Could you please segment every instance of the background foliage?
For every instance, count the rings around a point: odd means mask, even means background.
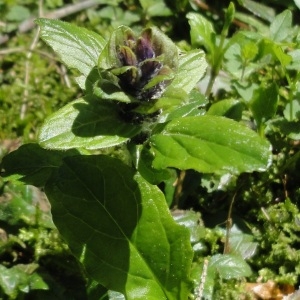
[[[230,15],[228,0],[218,4],[213,1],[95,1],[90,8],[80,8],[72,14],[64,15],[64,20],[81,25],[98,33],[107,39],[115,27],[126,24],[136,31],[148,25],[156,25],[170,37],[183,50],[204,49],[209,67],[205,77],[199,84],[202,99],[195,90],[196,105],[184,108],[176,114],[193,116],[205,112],[209,115],[224,116],[248,125],[271,142],[273,149],[273,162],[267,172],[256,172],[230,176],[214,173],[200,173],[187,170],[184,174],[173,171],[160,187],[173,211],[174,219],[190,229],[195,263],[193,278],[201,284],[201,278],[205,277],[205,285],[202,290],[193,292],[215,299],[236,299],[242,294],[246,297],[256,297],[245,292],[248,283],[273,281],[281,285],[276,295],[299,285],[299,179],[299,23],[299,3],[295,1],[235,1],[236,13]],[[26,29],[25,23],[28,19],[52,13],[57,17],[61,8],[74,7],[75,2],[49,1],[39,2],[33,1],[0,1],[1,25],[0,124],[1,156],[23,143],[36,140],[44,119],[73,99],[81,97],[82,93],[74,79],[79,75],[75,70],[67,71],[58,58],[45,44],[36,39],[36,28]],[[117,299],[115,294],[88,280],[79,265],[59,235],[52,221],[48,203],[42,193],[31,186],[21,186],[1,179],[0,248],[1,267],[0,296],[12,299],[40,299],[99,299],[99,295],[111,299]],[[120,146],[110,150],[113,157],[124,155]],[[241,261],[231,261],[230,254],[239,253]],[[174,188],[173,183],[178,176],[180,190]],[[159,144],[159,137],[152,136],[153,144]],[[193,210],[197,213],[175,210]],[[202,109],[193,112],[194,106]],[[171,126],[164,130],[172,132]],[[208,257],[213,257],[207,266]],[[206,265],[208,272],[203,273]]]

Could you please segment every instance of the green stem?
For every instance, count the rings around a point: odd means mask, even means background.
[[[221,38],[219,46],[216,52],[214,62],[215,62],[212,66],[209,82],[206,90],[205,95],[207,98],[211,94],[212,88],[214,84],[215,80],[218,75],[221,68],[221,64],[223,59],[223,46],[225,38],[224,36],[223,39],[221,34]]]
[[[223,254],[228,254],[230,251],[229,239],[230,237],[230,232],[232,225],[232,214],[233,206],[236,195],[236,193],[235,192],[231,201],[230,205],[226,222],[226,237],[224,246],[224,250]]]
[[[225,23],[220,36],[220,41],[219,45],[215,47],[215,51],[213,57],[213,61],[212,68],[208,85],[205,94],[206,98],[207,97],[211,94],[212,88],[214,84],[215,80],[218,75],[220,71],[224,55],[224,44],[227,36],[230,23],[227,24]]]
[[[263,138],[264,136],[265,129],[263,124],[261,122],[258,126],[258,132],[259,136]]]
[[[289,108],[290,120],[294,119],[293,118],[293,95],[295,87],[295,82],[292,82],[288,73],[287,74],[287,70],[285,70],[285,75],[288,83],[289,89],[289,96],[290,110]]]
[[[213,85],[214,85],[215,80],[217,76],[214,72],[213,69],[211,71],[209,80],[208,85],[205,92],[205,96],[208,98],[211,93]]]
[[[174,195],[173,204],[172,206],[176,208],[178,208],[180,198],[182,194],[183,184],[186,175],[186,171],[185,170],[181,170],[179,176],[177,178],[176,186]]]

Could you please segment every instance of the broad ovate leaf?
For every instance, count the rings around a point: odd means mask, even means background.
[[[234,224],[231,229],[230,231],[229,238],[229,243],[228,247],[229,251],[229,254],[231,254],[239,256],[239,255],[244,259],[249,259],[253,257],[257,251],[258,246],[258,242],[254,242],[254,237],[251,235],[243,232]]]
[[[41,37],[60,57],[65,64],[70,68],[75,68],[86,78],[92,69],[97,66],[98,58],[106,42],[103,37],[102,37],[96,33],[81,27],[76,26],[72,24],[58,20],[40,18],[35,21],[41,27]]]
[[[286,120],[290,122],[297,121],[300,119],[300,99],[295,99],[291,101],[286,105],[286,106],[283,112],[283,114]]]
[[[226,99],[213,103],[207,112],[207,115],[224,116],[238,121],[240,120],[242,116],[242,112],[244,108],[244,107],[243,103],[238,100],[234,99]]]
[[[272,40],[278,42],[282,42],[287,39],[291,35],[292,25],[292,13],[290,10],[286,10],[281,13],[275,17],[275,18],[271,24],[270,29],[270,33]]]
[[[132,169],[117,159],[99,155],[67,157],[58,172],[57,177],[46,186],[45,191],[51,203],[53,219],[57,227],[76,257],[81,261],[88,275],[109,289],[120,292],[129,300],[155,299],[187,299],[190,288],[189,274],[193,255],[189,239],[188,229],[175,223],[170,214],[162,192],[156,187],[147,182]]]
[[[187,16],[191,29],[190,28],[191,41],[193,45],[197,47],[202,46],[204,46],[209,53],[214,53],[215,49],[216,35],[215,31],[213,27],[213,24],[204,17],[201,15],[197,13],[188,13]]]
[[[208,101],[203,94],[201,94],[199,90],[194,89],[184,98],[184,102],[179,96],[178,99],[171,97],[173,95],[169,95],[170,97],[170,106],[169,110],[165,110],[159,117],[161,123],[172,120],[172,119],[181,118],[189,116],[194,116],[203,115],[205,112],[205,107],[208,103]],[[171,103],[174,102],[174,98],[176,99],[177,105]],[[173,96],[176,96],[175,92]]]
[[[205,228],[202,221],[200,213],[189,210],[172,210],[172,215],[175,221],[179,224],[183,225],[189,229],[190,231],[190,242],[193,244],[197,243],[201,240],[199,239],[204,239],[206,235]]]
[[[184,91],[188,94],[193,89],[203,76],[205,72],[207,67],[207,63],[205,59],[205,54],[203,50],[196,49],[180,55],[179,60],[179,65],[177,73],[172,83],[167,89],[166,93],[173,88]]]
[[[261,56],[265,56],[270,55],[276,60],[278,60],[283,67],[287,67],[292,61],[292,57],[289,54],[285,53],[284,47],[280,45],[269,39],[265,39],[267,38],[261,40],[260,46],[262,50],[261,51]]]
[[[204,75],[207,67],[207,63],[205,59],[205,55],[203,51],[196,49],[179,55],[179,64],[178,69],[171,84],[167,87],[161,98],[156,102],[154,106],[156,110],[163,109],[162,119],[166,120],[172,117],[168,115],[173,111],[174,112],[182,109],[185,110],[189,108],[182,108],[187,105],[189,101],[194,99],[186,100],[189,98],[189,94],[192,93],[197,84]],[[194,96],[190,94],[190,98],[194,98]]]
[[[228,254],[219,254],[212,256],[209,262],[208,269],[212,269],[216,276],[218,274],[221,278],[226,279],[238,278],[250,276],[252,272],[250,267],[242,257],[238,255]]]
[[[173,167],[184,170],[191,169],[206,173],[221,172],[228,172],[234,174],[238,174],[242,172],[263,171],[268,167],[271,161],[271,147],[268,141],[262,138],[249,128],[230,119],[223,117],[207,115],[203,116],[189,117],[173,120],[166,124],[164,128],[160,133],[153,135],[150,139],[150,144],[153,150],[155,157],[153,163],[154,167],[159,168]]]
[[[239,4],[243,6],[252,13],[257,16],[267,21],[271,22],[274,20],[275,16],[275,10],[272,6],[268,6],[262,3],[257,2],[252,0],[238,0]]]
[[[164,16],[164,17],[168,16],[172,16],[173,12],[172,11],[165,3],[165,1],[161,0],[139,0],[140,3],[143,9],[146,13],[149,16],[153,17]]]
[[[268,86],[262,86],[258,88],[258,89],[254,91],[253,96],[250,102],[250,108],[254,118],[258,127],[265,122],[274,116],[277,110],[278,103],[279,99],[278,88],[276,84],[277,83],[273,83]]]
[[[64,157],[80,154],[75,149],[64,151],[56,151],[44,149],[37,144],[30,143],[21,146],[16,150],[10,153],[3,158],[0,167],[3,171],[2,175],[6,180],[13,181],[20,181],[28,185],[33,185],[39,187],[43,187],[47,181],[57,169],[60,165]]]
[[[167,180],[171,177],[171,173],[170,170],[164,169],[158,170],[152,167],[153,156],[152,154],[147,147],[141,145],[137,145],[137,146],[132,147],[131,152],[134,163],[134,164],[136,168],[144,179],[145,179],[150,183],[154,185],[159,184],[163,181]]]
[[[68,104],[56,112],[46,119],[42,127],[38,138],[41,146],[50,149],[68,149],[72,148],[95,149],[105,148],[121,144],[125,142],[137,134],[141,130],[140,126],[128,123],[121,119],[116,105],[107,101],[101,101],[91,96],[86,96],[85,98],[76,100]]]

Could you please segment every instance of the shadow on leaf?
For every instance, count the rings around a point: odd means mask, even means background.
[[[121,137],[130,138],[140,132],[141,126],[124,122],[120,117],[120,113],[117,104],[109,101],[98,99],[92,96],[88,96],[84,99],[88,102],[76,103],[74,104],[74,108],[80,112],[75,119],[72,128],[72,132],[77,136],[83,137],[106,136],[117,136]]]
[[[89,156],[79,156],[66,158],[59,170],[55,179],[49,182],[44,189],[51,203],[53,219],[60,232],[67,242],[75,256],[83,263],[88,274],[107,288],[113,289],[125,293],[125,288],[131,264],[138,264],[141,259],[133,246],[134,240],[132,236],[140,219],[142,210],[140,190],[137,183],[134,179],[134,171],[123,163],[116,159],[100,155],[93,155]]]
[[[41,147],[37,144],[32,143],[30,144],[23,145],[16,150],[4,157],[1,163],[1,169],[5,170],[1,174],[3,177],[9,180],[17,180],[27,184],[33,185],[39,187],[44,186],[47,181],[50,177],[58,168],[62,163],[62,161],[65,157],[70,156],[78,155],[80,153],[74,149],[66,151],[47,150]]]

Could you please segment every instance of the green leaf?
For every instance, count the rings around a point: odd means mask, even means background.
[[[234,99],[226,99],[215,103],[211,105],[211,106],[207,112],[207,115],[224,116],[238,121],[240,120],[242,116],[242,112],[244,107],[242,103],[238,100]]]
[[[256,90],[254,92],[253,97],[250,103],[250,108],[252,112],[258,127],[263,123],[274,116],[276,112],[279,98],[278,97],[278,92],[276,83],[273,83],[266,87],[260,87]]]
[[[258,47],[255,42],[250,42],[246,44],[245,45],[241,50],[241,55],[244,60],[245,61],[249,61],[253,60],[256,56],[258,52]]]
[[[190,93],[187,101],[184,101],[184,103],[180,103],[171,108],[170,111],[164,111],[162,115],[161,116],[165,121],[169,121],[173,119],[180,118],[188,116],[194,116],[203,115],[205,112],[205,107],[208,103],[208,101],[203,94],[201,94],[198,90],[194,89],[190,92]]]
[[[231,229],[230,228],[229,243],[229,248],[230,254],[234,254],[235,255],[240,256],[244,259],[248,259],[252,257],[256,252],[259,243],[253,242],[253,238],[254,239],[252,235],[243,233],[236,225],[233,225]]]
[[[8,21],[16,22],[20,22],[29,18],[30,18],[30,11],[27,7],[19,5],[13,5],[10,9],[8,13],[5,15],[5,19]],[[2,16],[3,18],[3,15]]]
[[[258,2],[251,0],[238,0],[239,4],[243,6],[255,15],[260,17],[261,18],[270,22],[272,22],[275,16],[275,10],[269,6],[267,6]]]
[[[224,66],[229,73],[230,74],[232,74],[234,78],[239,78],[245,77],[249,74],[245,73],[250,69],[248,68],[245,69],[242,56],[241,50],[242,51],[244,45],[242,46],[237,43],[233,43],[227,50],[224,55],[225,60],[224,65]]]
[[[232,45],[237,43],[242,46],[242,47],[250,42],[251,43],[257,43],[265,36],[261,33],[264,33],[264,31],[260,32],[262,31],[255,32],[257,31],[238,31],[229,39],[225,46],[225,49],[227,49]],[[266,31],[268,29],[269,31],[269,27],[266,27]]]
[[[295,5],[300,9],[300,0],[294,0]]]
[[[299,140],[300,138],[300,122],[298,121],[289,122],[285,119],[277,119],[279,120],[274,120],[271,124],[278,128],[279,129],[281,133],[285,135],[291,139],[295,140]]]
[[[172,213],[174,219],[178,224],[183,225],[189,229],[190,233],[190,240],[192,244],[194,244],[198,242],[202,237],[204,239],[206,234],[206,230],[201,219],[200,213],[189,210],[173,210]]]
[[[169,208],[170,207],[171,207],[174,201],[174,196],[176,191],[176,187],[174,184],[176,181],[178,177],[178,175],[175,169],[168,169],[170,176],[170,178],[166,180],[163,181],[163,190],[166,202]]]
[[[78,27],[72,24],[57,20],[53,20],[40,18],[35,21],[41,27],[41,37],[60,57],[65,64],[70,68],[76,68],[86,79],[93,67],[97,66],[98,58],[102,50],[106,43],[106,41],[99,35],[82,27]]]
[[[193,89],[203,76],[205,72],[207,67],[207,63],[205,59],[205,53],[201,50],[196,49],[188,52],[184,54],[180,55],[179,61],[179,65],[177,73],[174,79],[169,87],[167,88],[166,93],[170,90],[174,88],[178,90],[182,90],[188,94]]]
[[[250,27],[254,29],[255,31],[260,33],[265,36],[269,35],[269,26],[266,25],[265,22],[262,21],[256,17],[248,14],[249,13],[242,13],[237,11],[235,14],[235,19],[242,21]],[[246,33],[250,33],[252,31],[245,31]]]
[[[286,106],[283,112],[284,116],[286,120],[291,122],[292,121],[298,121],[300,118],[300,103],[299,99],[295,99],[286,105]]]
[[[168,16],[172,15],[172,11],[168,8],[163,0],[139,0],[140,3],[143,9],[146,13],[147,15],[152,17],[163,16]]]
[[[274,57],[273,58],[278,60],[281,64],[284,68],[285,67],[292,62],[292,57],[284,52],[283,47],[268,39],[263,39],[261,43],[261,55],[267,56],[266,55],[270,54]]]
[[[193,169],[202,172],[210,173],[215,172],[228,172],[237,174],[242,172],[263,171],[268,167],[271,161],[271,156],[270,145],[266,140],[261,138],[254,132],[245,126],[227,118],[214,116],[199,116],[195,117],[188,117],[177,120],[170,121],[164,128],[161,133],[154,135],[150,138],[150,143],[155,154],[155,158],[153,163],[154,167],[159,168],[173,167],[184,170]]]
[[[278,59],[282,66],[284,67],[290,64],[292,60],[292,57],[288,54],[285,53],[281,46],[277,45],[274,45],[273,48],[273,52],[274,56]]]
[[[95,66],[89,74],[87,78],[83,78],[83,82],[79,83],[80,86],[84,86],[86,90],[92,92],[97,97],[102,100],[110,100],[130,103],[134,101],[135,99],[126,93],[119,87],[117,78],[109,72],[105,71],[99,72],[99,69]],[[77,83],[79,82],[80,78],[77,76]]]
[[[122,1],[115,1],[114,5],[111,1],[105,1],[101,0],[101,3],[97,2],[102,5],[96,9],[98,10],[88,10],[87,13],[89,17],[89,22],[95,25],[101,23],[99,24],[109,23],[111,28],[116,28],[122,25],[126,25],[129,26],[135,22],[139,22],[141,18],[137,10],[126,10],[122,9],[120,5]],[[105,30],[109,35],[109,30],[103,29],[107,27],[103,27],[104,28],[99,30]],[[94,23],[93,20],[91,20],[94,19]]]
[[[63,158],[67,156],[76,155],[80,154],[76,150],[64,151],[66,152],[58,151],[50,151],[42,148],[36,144],[27,144],[23,145],[16,150],[10,153],[4,157],[1,163],[1,167],[5,171],[0,175],[7,179],[5,180],[16,181],[20,181],[26,184],[35,186],[40,187],[44,186],[46,182],[52,174],[52,173],[56,171],[58,167],[61,163]]]
[[[143,178],[145,179],[150,183],[155,185],[160,183],[165,180],[170,179],[171,175],[169,170],[158,170],[154,168],[153,169],[152,162],[154,158],[153,155],[146,146],[140,145],[134,147],[131,152],[136,168]]]
[[[255,89],[256,90],[260,87],[255,83],[247,82],[249,83],[236,81],[237,82],[233,82],[233,86],[234,88],[244,101],[249,103],[252,100]]]
[[[228,254],[223,255],[221,254],[217,254],[208,259],[205,260],[205,267],[197,265],[193,266],[193,272],[192,276],[196,282],[203,276],[203,270],[206,269],[206,275],[202,293],[203,299],[214,299],[214,289],[215,283],[217,278],[222,279],[229,279],[240,278],[250,276],[252,272],[248,264],[239,256]]]
[[[116,104],[100,100],[91,96],[86,96],[85,98],[76,100],[70,103],[49,117],[42,126],[39,136],[39,143],[44,147],[50,149],[68,149],[73,148],[94,149],[105,148],[121,144],[125,142],[137,134],[141,130],[141,126],[127,123],[120,119],[119,113]]]
[[[196,47],[203,46],[205,47],[207,51],[211,54],[213,54],[215,50],[216,34],[213,27],[212,23],[206,19],[206,18],[199,14],[195,13],[188,13],[187,16],[191,28],[190,32],[192,45]]]
[[[221,277],[225,279],[239,278],[244,277],[251,276],[252,272],[249,266],[244,260],[243,258],[238,255],[227,254],[223,255],[222,254],[218,254],[213,256],[212,256],[209,262],[208,269],[210,269],[214,270],[215,276],[217,273]]]
[[[286,10],[276,16],[270,27],[270,32],[272,40],[277,42],[281,42],[285,40],[289,37],[290,37],[292,26],[292,13],[290,10]]]
[[[154,104],[150,103],[151,105],[149,111],[150,112],[154,112],[162,109],[162,113],[159,117],[160,119],[165,120],[168,114],[172,111],[178,107],[180,107],[188,98],[188,96],[186,92],[185,93],[182,89],[178,89],[171,87],[173,88],[167,88],[167,89],[164,93],[161,98],[157,100]]]
[[[297,70],[297,72],[300,68],[300,49],[296,49],[296,50],[289,51],[289,55],[292,59],[291,63],[287,66],[287,69]]]
[[[5,185],[5,194],[9,195],[9,201],[0,201],[0,220],[8,224],[15,226],[19,226],[23,227],[25,223],[30,226],[38,224],[42,227],[47,228],[54,228],[54,226],[50,212],[41,212],[40,207],[37,203],[41,203],[38,197],[42,198],[42,194],[39,189],[35,188],[34,186],[21,184],[13,184],[10,182]],[[4,253],[5,246],[2,239],[0,246],[1,253]],[[8,241],[7,245],[11,248],[11,243]],[[22,243],[21,241],[19,242],[16,243]]]
[[[5,193],[10,193],[9,201],[0,201],[0,221],[6,222],[11,225],[28,224],[34,224],[36,217],[36,210],[37,212],[36,202],[33,206],[32,200],[34,192],[34,187],[19,184],[15,185],[8,183],[5,188]],[[0,249],[1,253],[5,252],[4,240],[1,240]]]
[[[239,79],[243,78],[247,78],[250,74],[259,69],[261,69],[262,65],[256,62],[256,58],[258,55],[258,44],[262,37],[257,33],[251,33],[242,31],[235,34],[228,42],[225,47],[224,54],[225,61],[224,62],[224,66],[227,71]]]
[[[134,102],[135,99],[126,93],[112,81],[106,80],[107,79],[102,79],[97,82],[97,83],[98,84],[93,87],[94,94],[98,97],[105,100],[109,100],[123,102],[127,103]]]
[[[109,299],[107,300],[126,300],[123,294],[113,291],[109,290],[108,293]]]
[[[23,265],[19,264],[14,266],[11,268],[7,268],[0,264],[0,286],[8,297],[10,295],[9,299],[17,299],[17,297],[20,293],[19,292],[21,291],[29,294],[30,290],[37,289],[47,290],[48,288],[47,284],[44,281],[42,277],[35,273],[31,273],[37,268],[37,264],[33,264]]]
[[[123,293],[127,299],[187,299],[190,287],[189,274],[193,253],[190,245],[188,229],[176,224],[170,214],[162,193],[156,186],[152,186],[130,168],[118,160],[110,157],[98,155],[99,156],[82,156],[66,158],[65,162],[59,170],[57,178],[47,184],[45,190],[51,203],[53,219],[57,227],[74,254],[83,264],[87,273],[94,279],[109,289]]]

